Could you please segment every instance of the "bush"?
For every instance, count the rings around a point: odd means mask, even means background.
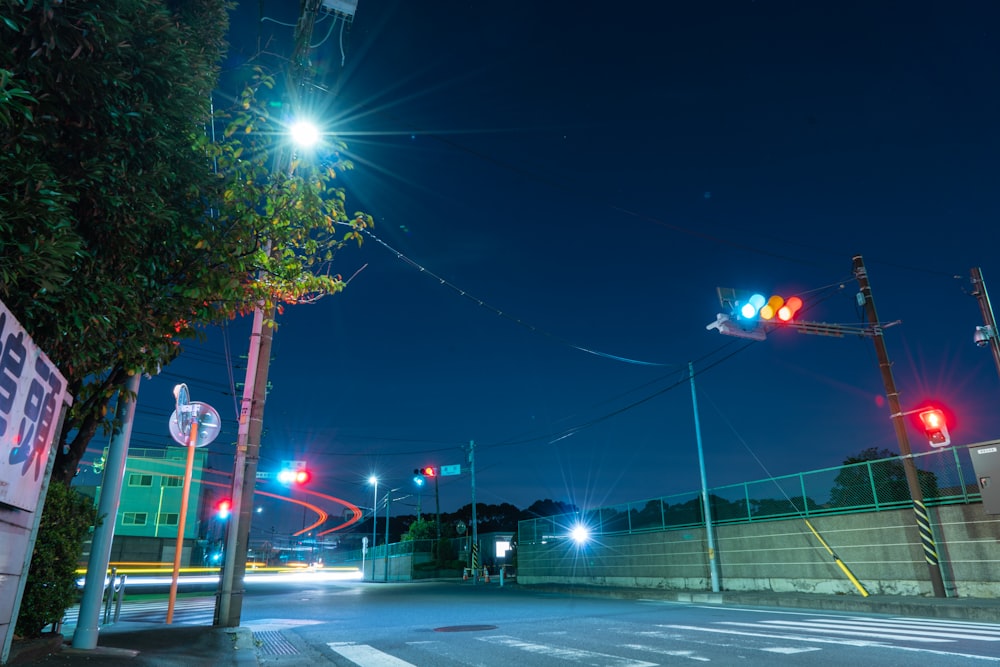
[[[91,499],[56,481],[49,486],[15,630],[17,635],[31,638],[40,636],[45,626],[62,621],[66,611],[74,602],[77,594],[76,571],[83,549],[83,543],[96,519],[96,510]]]

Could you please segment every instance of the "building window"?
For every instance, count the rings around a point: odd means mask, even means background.
[[[167,487],[183,487],[183,478],[179,476],[162,476],[162,486]]]
[[[125,512],[122,516],[122,525],[146,525],[147,521],[147,513],[143,512]]]
[[[160,525],[174,526],[178,525],[179,515],[178,513],[160,513],[158,523]]]
[[[152,485],[152,480],[153,476],[149,474],[144,474],[132,473],[129,475],[128,486],[151,487]]]

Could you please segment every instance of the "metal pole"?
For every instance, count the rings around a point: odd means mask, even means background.
[[[384,560],[384,582],[388,582],[389,556],[389,521],[391,501],[392,489],[387,493],[386,502],[386,515],[385,538],[384,551],[385,555]]]
[[[476,486],[475,469],[474,440],[470,440],[469,453],[470,475],[471,479],[472,523],[472,533],[473,582],[474,586],[478,581],[479,575],[475,560],[475,554],[478,549],[478,527],[476,503]]]
[[[373,556],[371,560],[372,564],[372,582],[375,578],[375,556],[374,552],[377,542],[377,502],[378,496],[377,492],[378,488],[378,481],[376,477],[374,481],[374,495],[372,512],[373,526],[372,544]]]
[[[867,317],[873,329],[873,338],[884,384],[891,418],[903,459],[903,466],[912,501],[915,518],[935,597],[946,597],[940,566],[928,513],[924,503],[917,470],[912,458],[910,445],[884,339],[884,333],[879,321],[866,269],[861,256],[854,256],[853,261],[854,273],[859,283]]]
[[[1000,375],[1000,338],[996,322],[984,280],[980,268],[975,268],[970,271],[973,288],[973,294],[977,299],[985,325],[988,329],[988,336],[987,341],[991,349],[998,372]]]
[[[712,521],[711,506],[708,492],[706,471],[704,457],[694,376],[693,362],[689,362],[689,381],[691,389],[694,421],[696,436],[703,504],[710,570],[711,587],[713,592],[720,592],[720,582],[718,562],[716,556],[714,530]]]
[[[127,380],[124,390],[119,392],[116,410],[116,418],[121,420],[122,426],[121,431],[113,436],[109,442],[108,457],[104,470],[97,515],[101,520],[94,531],[77,625],[72,638],[72,647],[78,649],[93,649],[97,646],[101,603],[114,535],[114,530],[127,462],[128,446],[134,418],[136,401],[126,397],[126,391],[137,397],[141,375],[137,373]]]
[[[191,423],[187,447],[188,447],[182,492],[180,512],[178,519],[178,526],[171,582],[166,619],[167,625],[172,623],[178,585],[179,570],[182,556],[186,518],[189,502],[189,496],[192,478],[195,447],[198,435],[198,418]]]
[[[440,541],[441,539],[440,504],[439,497],[439,485],[438,480],[440,473],[440,469],[438,469],[434,477],[435,490],[436,520],[436,530],[437,540]]]

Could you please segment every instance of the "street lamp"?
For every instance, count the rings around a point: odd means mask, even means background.
[[[374,486],[372,515],[373,523],[372,545],[372,550],[375,548],[377,536],[377,512],[378,490],[378,478],[374,475],[369,477],[368,482]],[[373,551],[371,560],[372,564],[372,581],[374,581],[374,551]]]
[[[289,128],[290,135],[295,144],[304,148],[309,148],[316,145],[320,139],[320,134],[319,130],[315,124],[306,120],[299,120],[292,124]]]

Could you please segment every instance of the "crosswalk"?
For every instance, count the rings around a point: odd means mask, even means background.
[[[211,625],[214,619],[215,603],[214,596],[176,598],[172,623],[176,625]],[[165,597],[151,600],[127,600],[123,603],[118,621],[165,623],[168,607],[168,601]],[[77,626],[79,615],[79,604],[66,611],[63,621],[63,629]],[[99,617],[99,622],[103,622],[105,611],[102,606]]]
[[[927,654],[928,659],[935,655],[974,657],[985,663],[1000,663],[1000,625],[935,619],[896,618],[767,613],[758,618],[718,621],[703,625],[665,624],[608,628],[606,650],[580,646],[568,634],[556,632],[531,632],[529,636],[516,636],[507,633],[487,634],[474,637],[475,641],[489,646],[497,664],[531,664],[533,656],[563,664],[604,665],[611,667],[650,667],[682,660],[686,662],[719,662],[718,648],[728,641],[744,650],[758,651],[764,654],[791,656],[822,651],[842,650],[846,647],[889,649]],[[383,646],[352,642],[328,642],[327,646],[340,659],[337,664],[352,664],[361,667],[411,667],[427,663],[428,656],[453,659],[460,665],[464,653],[449,654],[460,649],[442,640],[423,640]]]

